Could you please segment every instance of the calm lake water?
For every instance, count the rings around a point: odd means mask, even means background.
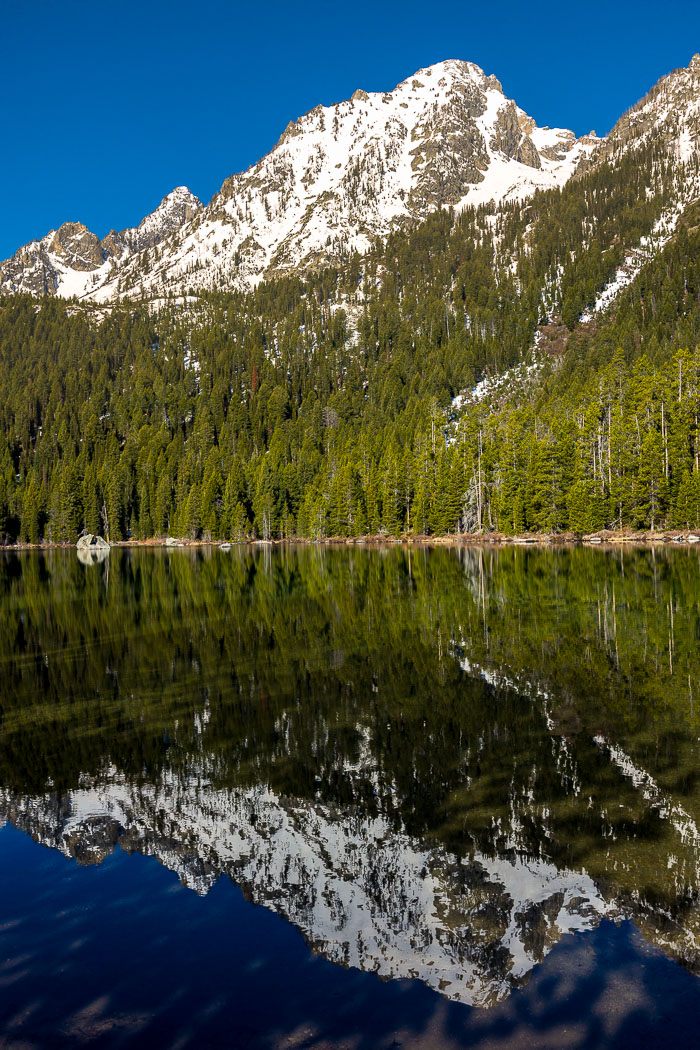
[[[0,1046],[297,1047],[301,1048],[697,1046],[700,1005],[700,553],[696,550],[387,550],[243,547],[230,550],[113,550],[105,562],[83,565],[73,551],[5,554],[0,558]]]

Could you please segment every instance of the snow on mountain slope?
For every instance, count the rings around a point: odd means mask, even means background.
[[[155,296],[211,287],[250,287],[266,276],[344,258],[350,251],[363,251],[393,228],[421,219],[437,207],[504,201],[528,196],[539,188],[562,185],[598,144],[594,136],[578,140],[571,131],[537,127],[533,119],[504,95],[500,82],[472,63],[449,60],[421,70],[388,93],[355,92],[352,99],[326,107],[320,106],[290,124],[272,151],[248,171],[230,176],[203,212],[193,197],[167,232],[152,215],[137,230],[99,240],[80,226],[82,254],[60,255],[53,244],[63,229],[25,247],[0,268],[0,290],[75,295],[103,302],[122,294]],[[144,243],[151,224],[157,229],[157,239]],[[159,243],[158,257],[143,251]]]
[[[689,205],[700,198],[700,175],[695,172],[689,174],[678,189],[677,196],[672,205],[663,212],[648,234],[643,236],[636,247],[629,250],[622,264],[617,270],[614,277],[598,295],[592,307],[580,316],[581,323],[589,323],[595,315],[603,313],[614,303],[621,292],[635,281],[644,265],[660,253],[675,233],[684,211]]]
[[[142,258],[141,254],[155,247],[199,212],[203,204],[185,187],[178,187],[166,196],[155,211],[142,220],[139,226],[119,232],[112,230],[101,240],[80,222],[66,222],[56,231],[51,231],[42,239],[33,241],[19,249],[12,258],[0,264],[0,293],[27,292],[37,295],[57,294],[63,297],[89,297],[92,290],[113,279],[114,275],[127,260]]]

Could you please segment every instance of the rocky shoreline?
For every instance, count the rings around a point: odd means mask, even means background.
[[[298,537],[271,540],[249,539],[239,541],[231,540],[193,539],[169,537],[155,537],[144,540],[128,539],[109,544],[110,548],[194,548],[254,546],[258,547],[304,545],[339,546],[405,546],[409,547],[458,546],[550,546],[554,547],[575,546],[644,546],[655,545],[700,546],[700,529],[696,530],[601,530],[592,534],[580,535],[569,532],[557,533],[530,533],[513,536],[496,532],[451,534],[439,536],[425,535],[404,535],[397,537],[379,534],[356,537],[328,537],[321,539]],[[76,549],[75,543],[43,542],[38,544],[20,543],[0,546],[1,551]]]

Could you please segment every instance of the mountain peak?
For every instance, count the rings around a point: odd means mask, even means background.
[[[197,210],[203,206],[201,200],[194,194],[190,190],[187,186],[182,185],[177,187],[164,196],[158,208],[162,208],[163,206],[184,203]]]
[[[179,250],[145,278],[156,295],[180,284],[187,273],[188,287],[252,286],[265,276],[331,263],[351,251],[366,252],[375,237],[383,237],[393,229],[419,220],[438,207],[453,207],[520,198],[542,187],[561,186],[594,146],[561,129],[539,129],[533,119],[504,95],[500,81],[469,61],[449,59],[418,70],[390,91],[373,93],[358,88],[347,101],[316,107],[289,123],[273,150],[247,171],[229,176],[192,228],[184,226]]]
[[[49,248],[63,264],[74,270],[83,271],[92,271],[103,263],[102,251],[99,238],[80,222],[67,222],[62,224],[51,238]]]
[[[605,155],[636,147],[655,139],[664,143],[667,149],[685,163],[698,154],[700,115],[700,54],[695,54],[687,67],[679,68],[663,76],[639,102],[620,118],[610,133],[604,151]]]
[[[438,207],[460,207],[524,198],[539,188],[561,187],[596,145],[562,129],[539,128],[534,120],[504,94],[500,81],[472,62],[451,58],[420,69],[386,93],[357,90],[349,100],[313,109],[289,124],[273,150],[247,171],[229,176],[207,208],[184,186],[176,187],[137,228],[108,236],[86,256],[93,276],[66,280],[62,261],[51,254],[39,263],[50,268],[48,288],[62,294],[86,294],[101,301],[142,289],[154,297],[184,288],[251,287],[264,277],[337,261],[353,251],[366,252],[376,238],[420,220]],[[21,278],[24,265],[16,258],[0,267],[0,287],[27,287]],[[33,285],[41,295],[40,280]]]

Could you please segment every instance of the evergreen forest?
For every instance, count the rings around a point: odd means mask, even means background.
[[[653,141],[522,203],[434,213],[415,228],[398,231],[365,256],[352,255],[335,266],[267,281],[250,293],[214,291],[161,302],[125,301],[103,307],[20,295],[0,299],[0,535],[5,543],[74,542],[83,530],[116,540],[170,536],[232,540],[534,532],[697,528],[700,524],[700,208],[683,204],[677,169]],[[591,307],[635,247],[673,206],[681,213],[672,237],[645,255],[638,273],[604,312],[590,314]],[[485,396],[469,395],[479,382]]]

